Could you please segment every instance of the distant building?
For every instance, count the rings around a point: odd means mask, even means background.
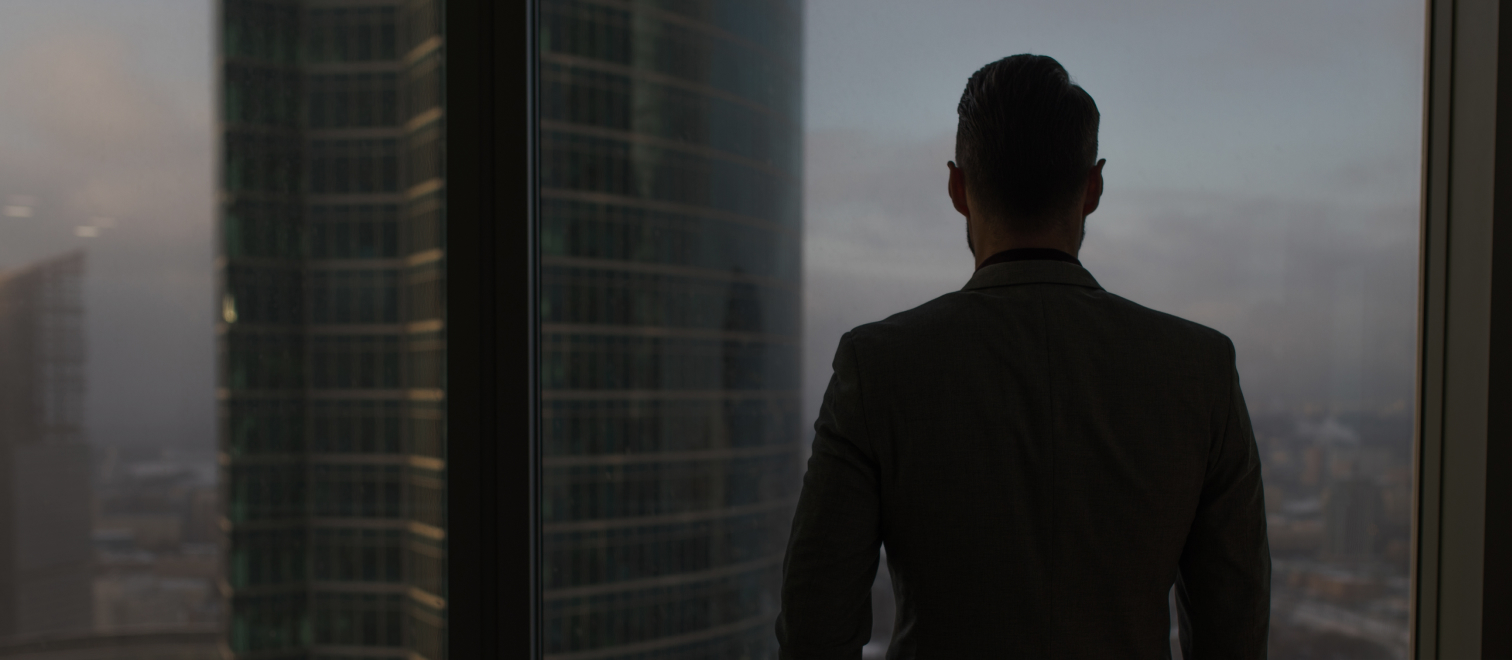
[[[220,440],[228,546],[226,576],[230,591],[229,643],[236,655],[249,658],[400,658],[438,660],[445,656],[444,392],[443,38],[440,0],[221,0],[218,18],[221,151],[219,194],[218,324]]]
[[[74,252],[0,273],[0,639],[63,631],[88,631],[92,625],[91,574],[92,564],[90,462],[81,427],[84,384],[81,285],[84,263],[83,252]]]
[[[1324,520],[1323,557],[1335,560],[1358,560],[1375,558],[1376,553],[1376,542],[1379,535],[1379,522],[1382,510],[1382,490],[1379,484],[1371,479],[1354,477],[1334,481],[1326,490],[1323,505]]]

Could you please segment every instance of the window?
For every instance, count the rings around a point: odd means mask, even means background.
[[[1501,182],[1496,129],[1501,21],[1490,4],[1389,2],[1366,11],[1333,3],[1046,5],[773,0],[360,0],[12,0],[0,25],[0,490],[0,657],[49,657],[55,643],[137,657],[216,655],[222,643],[244,658],[532,657],[771,658],[781,562],[817,402],[839,332],[958,288],[970,271],[959,223],[940,193],[961,82],[991,58],[1028,50],[1057,56],[1100,103],[1110,192],[1092,219],[1082,260],[1111,292],[1214,326],[1233,337],[1265,467],[1274,569],[1273,656],[1498,657],[1512,652],[1512,573],[1494,560],[1512,550],[1503,392],[1506,250],[1494,233]],[[886,571],[878,578],[872,658],[886,650],[889,594]]]

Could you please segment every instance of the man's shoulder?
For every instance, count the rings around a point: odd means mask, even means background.
[[[967,290],[947,293],[915,307],[874,322],[859,325],[847,333],[848,340],[883,347],[901,348],[914,341],[935,342],[943,336],[955,335],[974,328],[990,325],[991,318],[1001,314],[1001,297],[988,292]],[[1169,313],[1153,309],[1101,289],[1052,285],[1046,288],[1045,297],[1055,303],[1076,308],[1080,314],[1103,319],[1107,326],[1123,334],[1160,336],[1174,343],[1232,354],[1233,346],[1229,338],[1216,329]],[[1030,303],[1021,301],[1027,314]]]
[[[1100,291],[1101,296],[1106,298],[1109,313],[1120,320],[1128,322],[1133,327],[1164,334],[1175,339],[1220,347],[1232,351],[1232,341],[1223,333],[1213,328],[1170,313],[1152,309],[1112,293]]]

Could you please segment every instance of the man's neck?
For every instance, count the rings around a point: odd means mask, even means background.
[[[1028,237],[999,236],[997,240],[985,241],[978,243],[974,242],[975,267],[980,268],[986,260],[1000,253],[1011,250],[1028,249],[1046,249],[1059,251],[1077,259],[1079,255],[1080,241],[1068,241],[1057,232],[1054,236],[1045,235]]]
[[[1059,250],[1077,259],[1081,246],[1085,217],[1064,218],[1053,222],[1045,230],[1031,234],[1017,233],[1004,230],[1008,224],[992,217],[984,218],[974,216],[968,219],[971,243],[976,268],[980,268],[984,261],[1001,252],[1014,249],[1035,248]]]
[[[1060,261],[1080,265],[1079,259],[1061,250],[1053,248],[1015,248],[996,253],[979,263],[976,271],[1000,263],[1034,260],[1041,260]]]

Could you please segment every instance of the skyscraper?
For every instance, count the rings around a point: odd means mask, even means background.
[[[221,117],[219,367],[220,447],[224,472],[231,648],[242,658],[441,658],[445,656],[444,519],[444,217],[441,0],[222,0],[220,18]]]
[[[92,626],[91,488],[89,454],[83,435],[84,350],[81,291],[84,255],[77,251],[0,272],[0,638],[31,634],[88,631]]]
[[[547,658],[775,658],[772,624],[777,610],[781,562],[796,493],[800,436],[799,397],[801,194],[801,2],[797,0],[707,0],[665,1],[543,0],[541,7],[541,157],[544,633]]]

